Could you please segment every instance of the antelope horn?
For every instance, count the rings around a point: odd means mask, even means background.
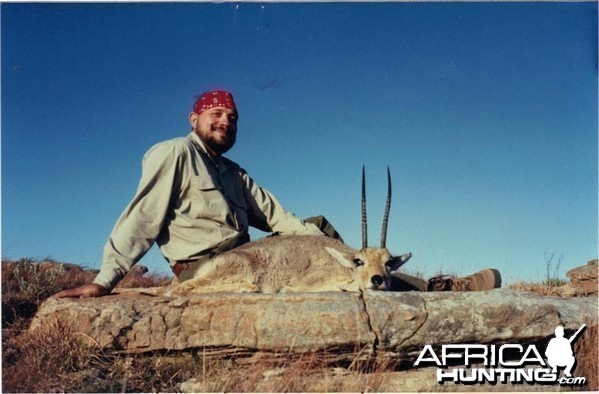
[[[368,241],[367,232],[367,225],[366,202],[366,197],[365,174],[365,169],[363,165],[362,172],[362,197],[361,201],[362,215],[362,248],[367,248]]]
[[[381,248],[386,248],[386,239],[388,223],[390,209],[392,192],[391,181],[390,170],[387,166],[387,174],[388,186],[386,204],[385,209],[382,226],[381,241]]]

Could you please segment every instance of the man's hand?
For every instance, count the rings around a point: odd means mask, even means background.
[[[87,284],[76,288],[62,291],[52,296],[52,298],[84,298],[101,297],[109,294],[111,292],[102,286],[95,284]]]

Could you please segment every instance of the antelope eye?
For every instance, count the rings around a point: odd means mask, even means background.
[[[353,258],[353,262],[357,267],[359,266],[363,266],[364,264],[364,263],[361,259],[355,258],[354,260]]]
[[[392,270],[393,262],[393,260],[390,260],[385,263],[385,267],[389,270]]]

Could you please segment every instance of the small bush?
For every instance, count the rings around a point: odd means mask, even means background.
[[[60,263],[44,264],[48,262],[37,263],[30,259],[23,259],[16,261],[3,260],[1,281],[2,291],[2,327],[7,328],[21,317],[31,319],[43,301],[57,292],[91,282],[95,275],[91,272],[86,272],[79,268],[75,269],[62,270]]]
[[[545,260],[546,276],[542,284],[549,287],[558,287],[568,283],[568,281],[559,277],[560,268],[563,260],[563,254],[555,262],[555,253],[545,253]]]

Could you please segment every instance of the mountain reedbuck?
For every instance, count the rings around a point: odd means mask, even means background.
[[[411,257],[411,252],[394,258],[386,247],[386,234],[391,201],[391,178],[387,167],[388,190],[379,249],[367,246],[367,232],[365,175],[363,167],[362,172],[362,248],[358,250],[352,249],[341,242],[326,236],[275,236],[266,238],[240,246],[203,263],[193,278],[174,286],[165,295],[182,295],[192,293],[205,293],[222,291],[274,293],[283,292],[358,291],[373,290],[389,290],[391,282],[391,275]]]

